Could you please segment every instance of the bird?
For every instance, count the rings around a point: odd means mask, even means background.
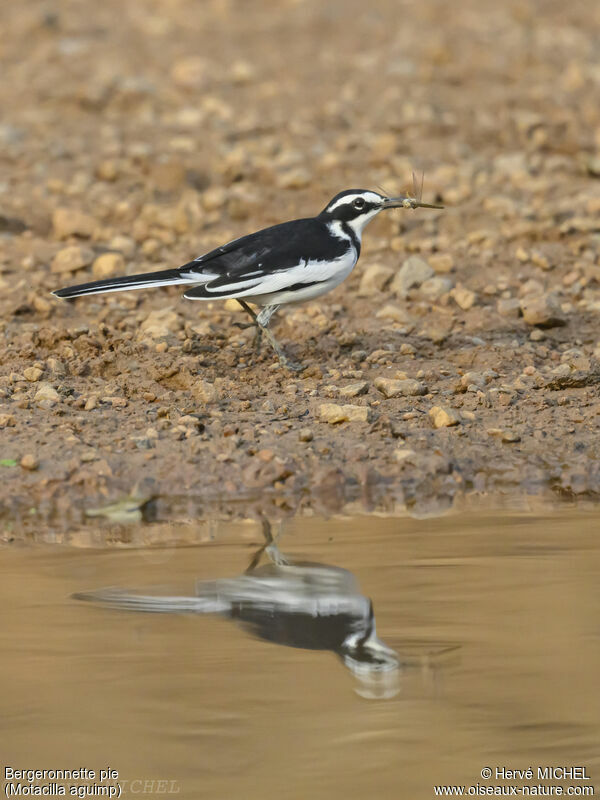
[[[178,267],[159,271],[104,279],[55,290],[52,294],[60,298],[74,298],[93,294],[176,285],[188,285],[182,297],[192,300],[210,301],[234,298],[251,318],[250,324],[236,323],[240,328],[256,326],[258,346],[264,333],[283,367],[296,371],[302,370],[303,366],[289,359],[269,327],[270,320],[280,306],[312,300],[334,289],[351,274],[360,256],[362,236],[365,226],[382,211],[397,208],[444,208],[436,205],[421,202],[420,196],[403,195],[390,197],[371,190],[348,189],[337,193],[317,216],[284,222],[233,240]],[[257,313],[250,305],[260,307]]]
[[[280,551],[265,520],[262,527],[267,542],[254,555],[248,568],[240,576],[197,581],[194,594],[175,595],[143,594],[113,587],[74,594],[73,599],[108,608],[136,612],[188,614],[214,614],[233,621],[252,636],[271,643],[294,648],[334,653],[357,680],[359,695],[371,697],[393,697],[399,689],[399,679],[403,664],[399,654],[383,642],[377,634],[372,600],[361,593],[356,577],[347,570],[333,565],[293,560]],[[259,564],[264,552],[269,563]]]

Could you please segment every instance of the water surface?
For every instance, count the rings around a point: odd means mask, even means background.
[[[585,765],[600,789],[599,615],[600,609],[600,514],[458,515],[426,520],[366,516],[349,519],[299,518],[286,522],[277,541],[279,553],[290,562],[311,562],[289,581],[286,564],[270,565],[260,524],[252,522],[147,526],[149,547],[127,546],[127,537],[99,527],[72,539],[95,547],[13,544],[1,549],[2,581],[0,759],[12,767],[117,769],[127,797],[143,792],[166,795],[160,784],[134,783],[161,779],[182,798],[260,798],[433,797],[433,784],[480,784],[483,766]],[[248,574],[257,605],[249,623],[247,596],[236,613],[150,613],[97,606],[70,596],[115,587],[148,596],[194,597],[197,583],[205,594],[217,579],[232,579],[226,586],[247,586]],[[377,637],[390,661],[370,671],[330,646],[343,627],[335,615],[341,608],[345,625],[367,625],[370,598]],[[282,623],[281,602],[297,609],[299,584],[304,617],[296,643],[326,645],[321,649],[295,648],[288,618]],[[309,606],[315,596],[319,615],[330,613],[332,625],[311,639]],[[273,578],[272,627],[262,599],[261,581]],[[212,596],[223,598],[223,583]]]

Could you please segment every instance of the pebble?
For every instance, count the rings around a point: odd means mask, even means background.
[[[451,272],[454,268],[455,264],[452,255],[447,253],[440,253],[436,254],[432,254],[429,258],[429,263],[433,270],[438,274],[445,274]]]
[[[374,382],[375,387],[387,398],[402,396],[419,396],[427,393],[427,387],[420,381],[413,379],[392,379],[381,377],[377,377]]]
[[[31,382],[35,382],[39,381],[43,373],[43,370],[35,366],[24,369],[23,374],[26,380]]]
[[[415,451],[409,448],[401,448],[394,451],[394,457],[398,462],[402,462],[416,455]]]
[[[393,304],[388,304],[375,313],[376,319],[388,319],[403,324],[412,324],[412,319],[404,308]]]
[[[198,380],[192,387],[192,393],[197,400],[206,403],[215,403],[218,399],[218,393],[214,384],[204,380]]]
[[[458,284],[450,293],[450,295],[461,309],[467,311],[474,305],[476,298],[476,294],[471,290],[465,287],[461,284]]]
[[[340,405],[330,403],[320,404],[319,413],[321,420],[331,424],[335,424],[347,421],[352,422],[368,422],[371,415],[370,409],[366,406]]]
[[[448,427],[458,425],[460,421],[459,417],[453,409],[439,406],[434,406],[428,412],[435,428]]]
[[[358,290],[358,295],[362,297],[372,296],[384,290],[387,285],[390,281],[394,273],[392,268],[379,264],[372,264],[367,267],[362,276]]]
[[[406,298],[411,288],[418,287],[422,285],[425,281],[434,276],[434,271],[425,260],[418,256],[414,255],[406,259],[392,281],[391,288],[394,293],[402,298]]]
[[[53,231],[56,238],[61,239],[65,239],[74,236],[85,238],[91,237],[96,227],[96,223],[93,217],[83,212],[77,210],[65,208],[57,208],[53,213],[52,219]]]
[[[207,60],[198,56],[189,56],[176,61],[171,68],[170,75],[172,81],[178,86],[187,89],[196,89],[202,86],[207,78],[209,70]]]
[[[312,430],[309,428],[301,428],[298,434],[299,441],[304,442],[311,442],[314,437]]]
[[[521,438],[517,433],[509,429],[493,428],[487,429],[487,435],[499,438],[504,442],[509,443],[519,442]]]
[[[60,400],[60,396],[54,387],[49,382],[41,382],[38,388],[34,398],[37,405],[43,407],[49,407],[54,405]]]
[[[9,427],[15,427],[16,423],[16,420],[13,414],[0,414],[0,428]]]
[[[552,269],[553,265],[550,261],[547,256],[539,251],[535,250],[530,254],[531,262],[545,271]]]
[[[530,279],[523,283],[519,290],[519,296],[523,297],[527,295],[542,295],[544,291],[544,286],[538,281],[534,279]]]
[[[218,186],[210,186],[202,194],[202,205],[206,211],[217,211],[224,205],[227,199],[227,193],[224,187]]]
[[[451,291],[455,282],[448,278],[438,276],[434,276],[426,280],[421,284],[420,293],[423,297],[433,301],[440,299],[445,294]]]
[[[101,255],[96,258],[93,264],[92,269],[93,275],[97,278],[103,278],[110,277],[114,275],[123,274],[125,270],[125,261],[121,253],[113,252],[109,252]]]
[[[474,385],[479,388],[485,387],[487,382],[485,376],[481,373],[474,371],[470,371],[461,376],[460,381],[460,385],[465,388]]]
[[[504,317],[512,317],[516,318],[520,316],[521,310],[521,302],[516,298],[502,298],[497,301],[496,309],[498,314]]]
[[[234,220],[244,220],[251,216],[260,206],[260,198],[256,194],[241,186],[237,186],[231,193],[227,205],[227,210],[230,216]]]
[[[360,396],[366,394],[368,391],[369,385],[367,381],[361,381],[338,388],[338,393],[341,397],[350,398]]]
[[[140,325],[140,332],[154,338],[162,338],[167,336],[181,327],[181,322],[179,316],[170,306],[166,308],[152,311]]]
[[[55,273],[72,272],[87,266],[92,263],[94,256],[93,251],[89,248],[74,245],[63,248],[57,252],[52,260],[51,267],[51,271]]]
[[[552,294],[538,296],[527,296],[521,299],[520,305],[524,320],[528,324],[547,328],[559,326],[566,324],[565,320],[557,300]]]
[[[290,170],[280,175],[278,181],[278,187],[285,189],[300,189],[305,188],[310,185],[312,178],[311,174],[304,168],[300,167],[295,169]]]
[[[39,466],[39,462],[37,458],[32,454],[25,454],[21,459],[20,464],[22,468],[32,471],[36,470]]]

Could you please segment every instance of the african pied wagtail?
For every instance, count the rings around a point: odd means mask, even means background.
[[[311,300],[329,291],[338,285],[351,273],[360,255],[362,230],[383,209],[398,208],[443,208],[409,196],[387,197],[371,190],[345,190],[335,196],[318,216],[285,222],[234,240],[187,263],[179,268],[96,281],[57,290],[52,293],[61,298],[71,298],[91,294],[179,284],[191,285],[183,297],[194,300],[236,299],[253,320],[260,342],[260,334],[264,333],[284,366],[296,370],[303,368],[288,359],[268,327],[270,319],[281,305]],[[248,302],[263,308],[257,315],[251,308]]]
[[[400,656],[377,637],[372,601],[361,593],[353,573],[339,567],[311,562],[294,562],[280,551],[271,535],[270,526],[265,519],[262,526],[268,543],[259,549],[243,576],[197,581],[194,594],[172,596],[135,593],[114,588],[74,594],[73,598],[109,608],[129,611],[163,613],[216,614],[234,621],[252,635],[263,640],[288,647],[334,652],[359,681],[358,693],[370,697],[392,697],[398,692],[401,666]],[[271,563],[259,565],[264,552]]]

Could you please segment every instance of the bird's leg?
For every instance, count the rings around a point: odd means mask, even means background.
[[[244,310],[252,317],[252,323],[247,323],[233,322],[234,325],[242,329],[246,329],[249,327],[255,327],[256,331],[254,341],[254,348],[258,356],[261,348],[262,330],[257,321],[257,315],[249,305],[245,301],[238,298],[237,301]]]
[[[275,548],[278,553],[277,548],[272,532],[271,524],[268,519],[263,517],[262,520],[262,532],[265,540],[264,544],[260,547],[254,555],[248,567],[245,571],[245,574],[251,574],[257,567],[264,552],[267,552],[272,561],[271,548]]]
[[[271,305],[264,308],[256,317],[257,324],[268,340],[277,355],[282,366],[294,371],[300,371],[304,368],[301,364],[291,361],[286,355],[268,326],[271,318],[280,305]]]

